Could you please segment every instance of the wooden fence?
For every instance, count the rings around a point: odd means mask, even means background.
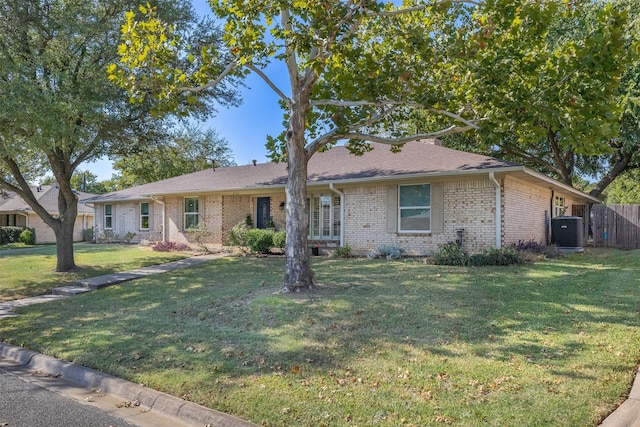
[[[635,249],[640,248],[640,205],[596,205],[591,208],[592,216],[592,223],[593,245],[599,247],[613,247],[623,249]]]

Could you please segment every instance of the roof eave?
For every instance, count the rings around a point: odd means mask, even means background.
[[[593,203],[598,204],[603,203],[600,199],[583,192],[570,186],[531,169],[524,167],[523,172],[533,177],[548,183],[553,186],[562,190],[593,202]]]
[[[308,182],[307,186],[316,186],[332,184],[336,185],[345,184],[356,184],[364,182],[375,182],[395,180],[417,179],[441,177],[455,177],[460,176],[483,175],[489,172],[494,172],[505,173],[523,171],[523,166],[498,166],[488,168],[464,170],[444,171],[420,173],[416,173],[370,177],[330,180],[316,181]]]

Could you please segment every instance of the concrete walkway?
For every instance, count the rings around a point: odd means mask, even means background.
[[[72,285],[53,289],[52,294],[39,296],[0,303],[0,318],[17,316],[13,309],[26,306],[48,302],[54,300],[68,298],[83,293],[94,291],[105,287],[123,283],[140,278],[194,266],[202,263],[206,261],[224,256],[223,254],[211,254],[193,257],[158,265],[154,265],[137,269],[74,281]]]

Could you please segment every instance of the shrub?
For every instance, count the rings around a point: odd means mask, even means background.
[[[197,226],[189,229],[189,232],[192,234],[193,238],[200,247],[205,253],[211,253],[206,243],[212,234],[205,223],[199,222]]]
[[[469,256],[464,253],[460,245],[451,241],[441,248],[433,257],[435,264],[441,265],[462,266],[504,266],[524,263],[524,258],[521,253],[512,247],[500,248],[494,248],[486,249],[479,253],[473,254]]]
[[[478,254],[474,254],[469,257],[468,264],[474,266],[504,266],[522,264],[524,261],[522,254],[513,247],[507,247],[505,248],[492,248],[484,250]]]
[[[107,243],[113,243],[118,241],[119,239],[119,235],[112,230],[104,230],[104,235],[103,240]]]
[[[153,245],[152,248],[153,251],[162,252],[185,251],[189,249],[189,246],[185,244],[168,241],[166,242],[159,242]]]
[[[404,253],[405,249],[399,246],[391,245],[382,245],[377,248],[374,252],[369,255],[369,258],[377,258],[396,259],[400,259]]]
[[[19,242],[20,235],[24,229],[23,227],[11,226],[0,227],[0,244],[4,244],[13,243]]]
[[[34,230],[29,228],[25,228],[20,234],[19,237],[19,241],[27,245],[35,245],[36,241],[35,231]]]
[[[461,246],[454,242],[449,242],[443,246],[434,254],[433,259],[436,265],[441,265],[462,266],[466,265],[468,260],[461,247]]]
[[[554,245],[548,245],[544,247],[543,255],[547,258],[560,258],[564,256],[563,252],[562,252],[558,246]]]
[[[226,241],[229,246],[239,246],[243,247],[247,245],[246,235],[249,227],[245,221],[241,221],[230,229],[227,235]]]
[[[82,241],[87,242],[92,242],[94,239],[94,230],[93,228],[89,228],[87,229],[83,229],[81,232],[82,237]]]
[[[344,245],[346,246],[336,248],[334,252],[333,256],[339,258],[350,258],[351,256],[351,249],[349,245]]]
[[[534,240],[524,241],[521,240],[511,246],[515,249],[520,252],[525,252],[542,255],[547,258],[558,258],[564,255],[556,245],[547,245],[539,243]]]
[[[130,243],[132,239],[136,236],[136,233],[130,231],[126,233],[125,234],[123,237],[123,241],[128,244]]]
[[[246,243],[249,248],[252,252],[261,253],[268,253],[273,245],[273,241],[274,233],[272,230],[260,229],[251,229],[246,231]]]
[[[283,230],[274,233],[273,238],[273,246],[277,247],[281,249],[284,249],[286,244],[286,232]]]

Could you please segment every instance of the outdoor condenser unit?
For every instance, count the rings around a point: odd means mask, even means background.
[[[583,217],[567,216],[565,217],[556,217],[551,219],[551,239],[552,243],[557,245],[562,250],[572,252],[582,252],[584,245]]]

